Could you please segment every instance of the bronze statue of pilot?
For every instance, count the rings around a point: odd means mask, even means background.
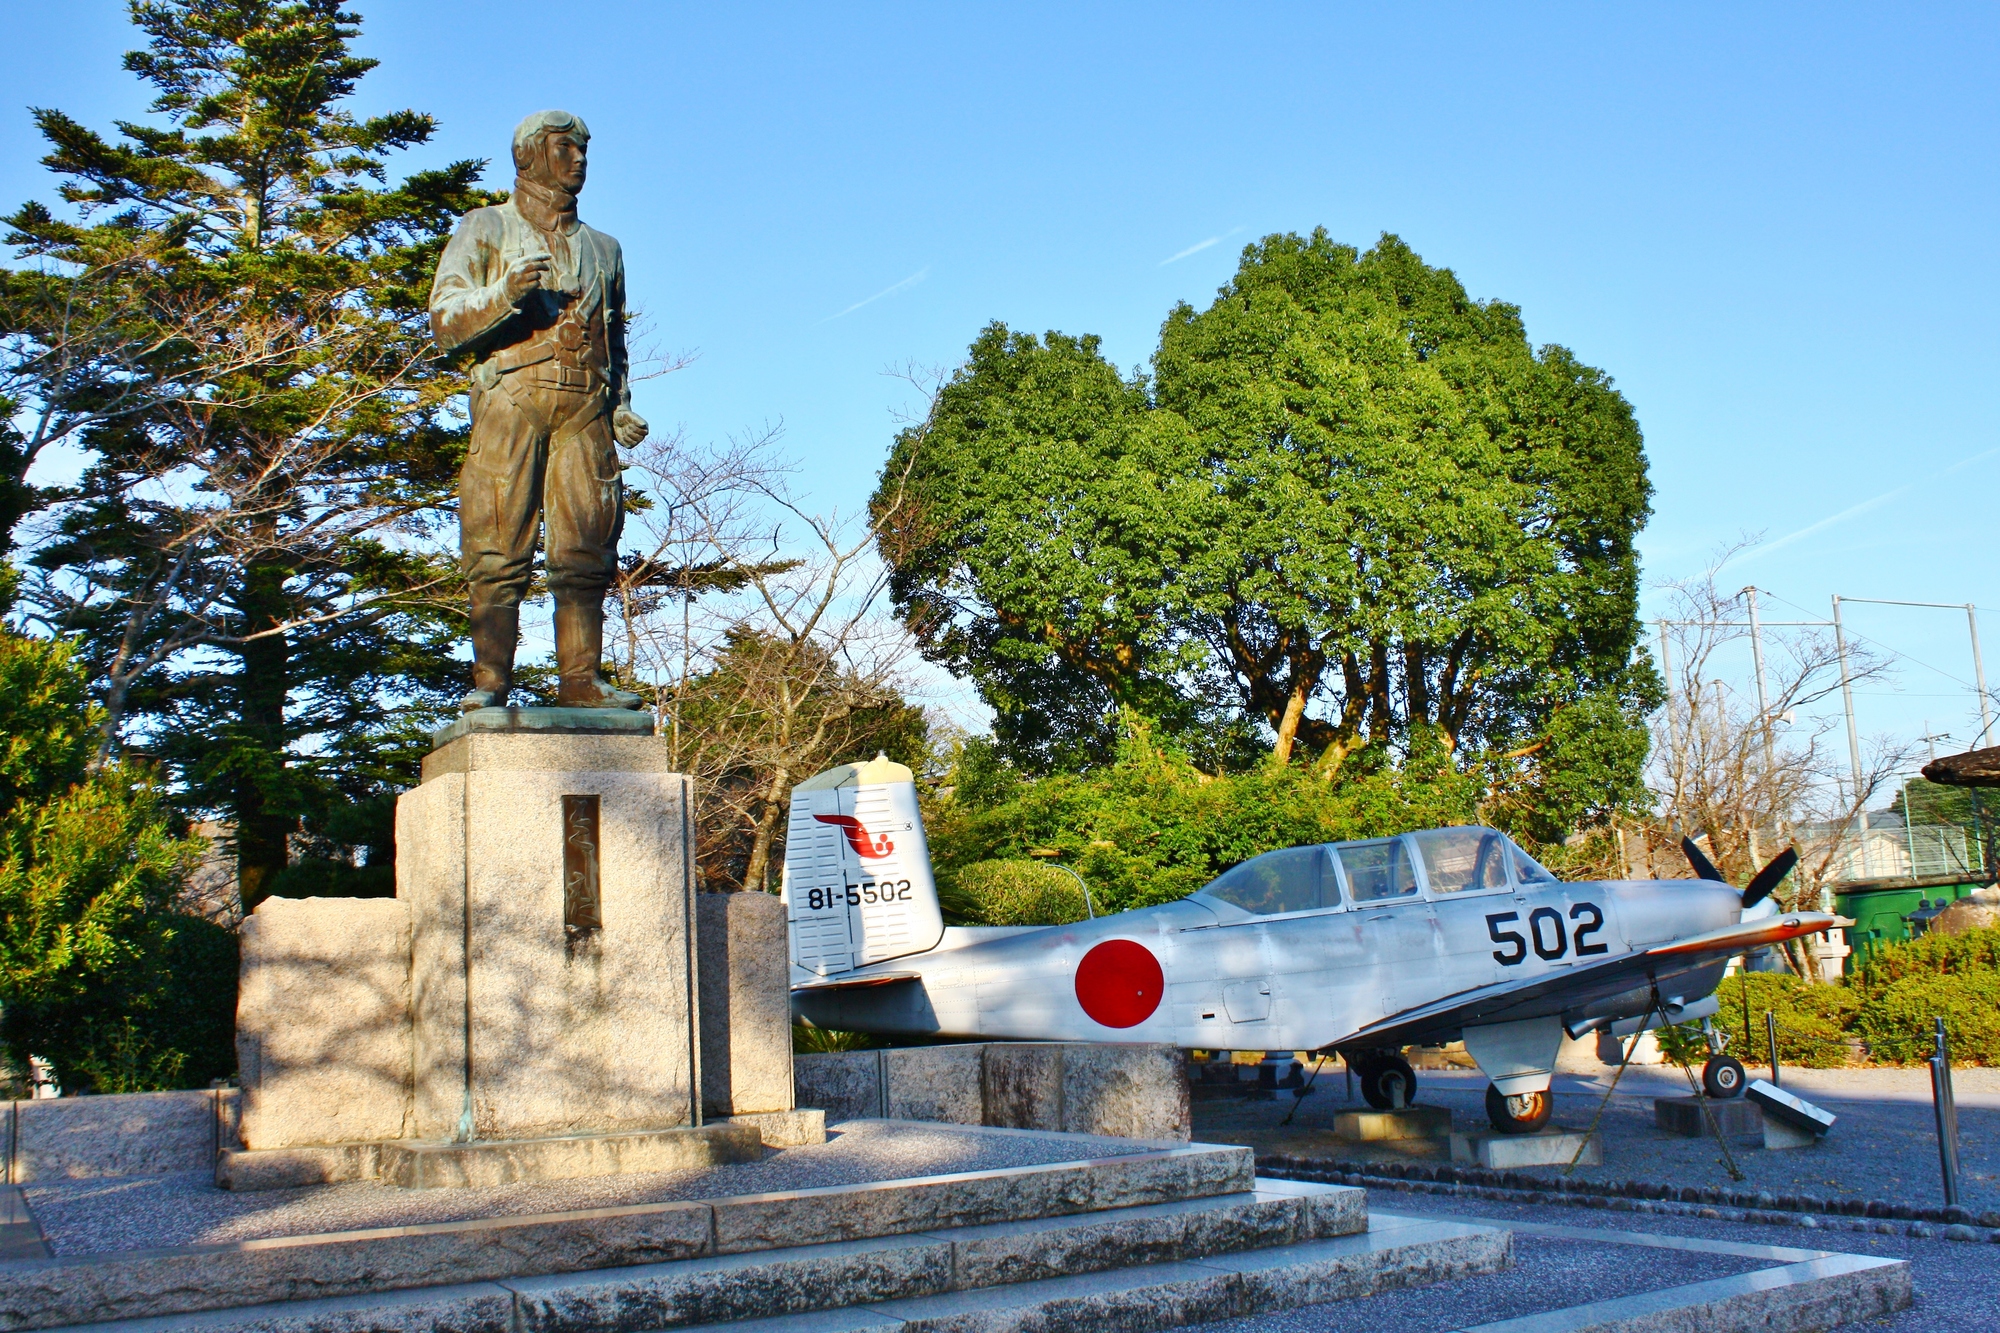
[[[589,131],[579,116],[545,110],[525,119],[514,132],[515,188],[506,204],[474,210],[462,218],[439,263],[428,309],[439,346],[473,353],[470,448],[459,480],[462,567],[469,585],[474,687],[461,703],[464,711],[505,705],[511,686],[521,601],[528,587],[538,527],[543,530],[548,586],[553,598],[560,706],[637,708],[640,699],[601,680],[603,598],[615,570],[623,500],[618,444],[634,446],[646,437],[647,423],[631,411],[625,340],[625,279],[619,243],[579,221],[576,200],[586,178]]]

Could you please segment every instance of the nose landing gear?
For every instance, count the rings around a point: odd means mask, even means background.
[[[1703,1090],[1708,1097],[1719,1100],[1728,1100],[1742,1095],[1747,1085],[1747,1076],[1742,1062],[1724,1053],[1730,1035],[1716,1029],[1711,1020],[1704,1019],[1701,1026],[1711,1054],[1703,1066],[1702,1077]]]
[[[1489,1084],[1485,1096],[1486,1111],[1495,1130],[1504,1134],[1528,1134],[1541,1129],[1548,1123],[1552,1109],[1552,1100],[1547,1090],[1509,1096],[1501,1093],[1496,1086]]]

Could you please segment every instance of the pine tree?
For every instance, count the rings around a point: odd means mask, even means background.
[[[413,110],[360,119],[342,107],[373,62],[350,54],[359,19],[332,0],[143,0],[130,10],[148,43],[124,64],[155,91],[150,122],[118,122],[115,142],[52,109],[34,111],[72,219],[32,202],[6,219],[26,265],[6,278],[4,388],[19,419],[45,424],[0,442],[0,502],[48,510],[25,552],[33,616],[77,645],[102,696],[102,756],[129,747],[161,759],[195,806],[219,811],[233,825],[245,908],[270,892],[303,834],[341,842],[336,818],[408,778],[423,723],[449,696],[458,621],[456,575],[444,546],[464,424],[448,407],[459,382],[431,347],[424,304],[436,259],[459,214],[492,198],[475,188],[483,163],[465,160],[389,184],[387,159],[430,139],[434,120]],[[34,450],[63,431],[89,451],[81,483],[59,494],[34,496],[19,483]],[[347,842],[381,845],[381,829],[346,833]]]

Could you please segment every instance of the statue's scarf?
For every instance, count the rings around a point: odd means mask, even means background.
[[[577,224],[577,196],[569,191],[535,182],[523,176],[516,176],[513,199],[524,218],[539,230],[567,235]]]
[[[555,270],[556,286],[565,290],[573,289],[577,280],[577,264],[568,239],[578,225],[576,194],[517,175],[512,199],[521,216],[541,233],[549,249]]]

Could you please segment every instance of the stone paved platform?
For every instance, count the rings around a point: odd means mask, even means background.
[[[723,1279],[712,1274],[688,1287],[689,1261],[705,1260],[769,1271],[748,1287],[757,1297],[725,1305],[739,1314],[854,1304],[856,1295],[787,1306],[796,1283],[783,1261],[753,1258],[803,1246],[813,1253],[808,1272],[848,1268],[866,1298],[881,1294],[877,1258],[847,1262],[855,1242],[893,1267],[913,1236],[928,1236],[946,1249],[925,1262],[961,1274],[975,1257],[954,1239],[982,1227],[1050,1224],[1086,1239],[1033,1244],[1059,1253],[1105,1247],[1089,1238],[1111,1218],[1141,1218],[1115,1227],[1113,1251],[1147,1257],[1162,1234],[1202,1249],[1278,1244],[1365,1227],[1364,1195],[1357,1189],[1288,1183],[1255,1194],[1248,1149],[937,1127],[964,1159],[1054,1155],[1058,1160],[956,1172],[910,1172],[912,1126],[897,1126],[889,1146],[903,1149],[899,1173],[851,1183],[752,1193],[716,1193],[742,1183],[701,1182],[700,1198],[528,1214],[487,1209],[469,1220],[317,1230],[173,1247],[108,1249],[0,1264],[0,1331],[39,1328],[275,1306],[278,1325],[339,1329],[355,1310],[307,1311],[299,1303],[390,1301],[411,1329],[485,1327],[499,1301],[498,1328],[517,1328],[519,1283],[549,1277],[566,1291],[582,1274],[664,1267],[657,1275],[690,1299]],[[496,1283],[465,1305],[441,1286]],[[1163,1204],[1212,1218],[1200,1227],[1181,1213],[1158,1219],[1143,1214]],[[360,1327],[378,1328],[364,1311]],[[722,1308],[704,1296],[702,1310]]]
[[[895,1121],[852,1121],[839,1126],[826,1143],[778,1150],[761,1161],[685,1171],[467,1189],[436,1189],[414,1193],[371,1181],[237,1194],[216,1188],[206,1172],[38,1183],[22,1190],[53,1254],[60,1257],[138,1249],[237,1242],[267,1238],[680,1201],[1083,1160],[1116,1152],[1186,1145]]]

